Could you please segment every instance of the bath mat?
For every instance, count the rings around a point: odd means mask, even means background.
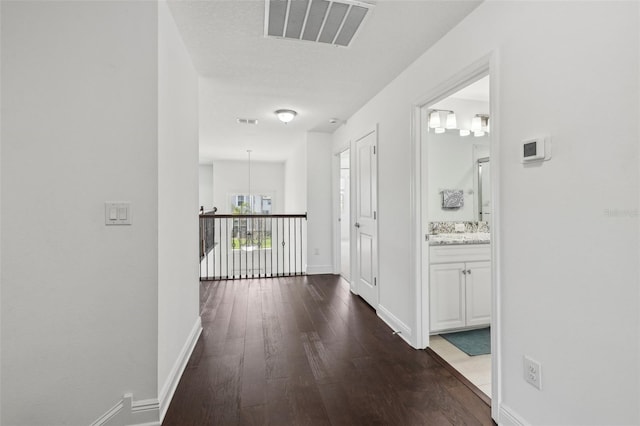
[[[464,352],[471,356],[490,354],[491,352],[490,327],[478,329],[449,333],[439,335]]]

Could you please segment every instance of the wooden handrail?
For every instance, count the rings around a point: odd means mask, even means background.
[[[303,218],[307,219],[307,213],[301,214],[247,214],[215,214],[205,213],[198,215],[202,218],[249,218]]]

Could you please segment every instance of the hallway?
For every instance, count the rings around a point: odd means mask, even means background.
[[[348,284],[337,275],[318,275],[275,279],[201,282],[201,308],[203,331],[168,410],[163,425],[352,425],[491,425],[490,408],[425,352],[412,349],[391,331],[360,298],[350,293]]]

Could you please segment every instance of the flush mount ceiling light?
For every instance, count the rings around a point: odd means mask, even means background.
[[[279,120],[286,124],[293,120],[296,117],[297,113],[296,111],[287,109],[282,109],[275,111],[275,113]]]
[[[330,1],[326,0],[265,0],[265,20],[264,33],[266,37],[282,38],[330,44],[345,47],[349,46],[359,30],[373,5],[363,2],[351,0]]]

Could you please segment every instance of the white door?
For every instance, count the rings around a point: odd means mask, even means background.
[[[448,263],[446,264],[433,264],[430,268],[430,292],[429,296],[430,304],[430,324],[432,332],[464,327],[465,325],[465,263]]]
[[[466,322],[468,326],[485,325],[489,325],[491,321],[491,261],[483,262],[471,262],[466,264]]]
[[[356,230],[356,264],[355,264],[357,291],[360,296],[375,309],[377,309],[378,301],[377,274],[377,228],[376,224],[377,214],[377,187],[376,132],[372,132],[355,142],[356,158],[356,220],[354,225]]]

